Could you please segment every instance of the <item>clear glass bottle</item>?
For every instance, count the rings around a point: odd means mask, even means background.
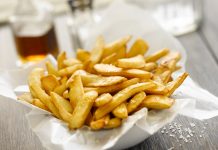
[[[47,54],[51,54],[55,56],[57,55],[58,51],[58,46],[56,38],[52,15],[51,11],[44,9],[40,9],[30,0],[20,0],[18,3],[14,13],[10,18],[10,23],[13,33],[16,45],[17,51],[17,52],[23,63],[30,62],[38,61],[43,59]]]

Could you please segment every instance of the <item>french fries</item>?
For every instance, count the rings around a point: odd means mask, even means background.
[[[135,112],[135,110],[142,102],[145,98],[146,96],[145,92],[141,92],[137,94],[129,101],[129,103],[127,105],[127,109],[128,113],[132,113],[134,110]]]
[[[79,75],[76,75],[74,78],[74,79],[71,85],[70,84],[70,89],[69,96],[70,102],[73,108],[76,106],[78,101],[82,98],[83,98],[84,94],[83,86],[81,78]]]
[[[89,52],[83,49],[78,49],[76,58],[67,58],[65,52],[60,53],[57,59],[57,66],[52,65],[50,61],[45,63],[47,72],[41,68],[36,68],[31,71],[28,77],[28,82],[30,93],[25,93],[18,97],[18,99],[50,112],[56,117],[67,123],[70,129],[77,129],[85,125],[89,126],[91,130],[95,131],[99,130],[116,128],[122,126],[122,120],[133,114],[137,111],[144,107],[150,110],[154,109],[157,110],[168,109],[173,106],[175,100],[170,97],[174,92],[184,81],[189,74],[184,73],[173,81],[172,74],[181,67],[176,63],[181,59],[181,55],[177,52],[171,52],[166,48],[149,55],[143,56],[147,53],[149,46],[143,39],[139,38],[135,41],[128,52],[127,45],[132,36],[127,36],[109,44],[105,44],[102,36],[98,36],[93,49]]]
[[[61,118],[57,109],[53,103],[52,104],[51,98],[41,87],[41,80],[40,80],[44,73],[44,70],[40,68],[37,68],[33,69],[29,76],[28,81],[29,86],[33,91],[36,97],[47,107],[48,107],[48,108],[56,117]]]
[[[110,64],[97,64],[93,66],[95,67],[94,68],[99,74],[107,76],[121,76],[129,78],[139,78],[150,79],[152,77],[152,73],[142,70],[138,69],[129,69],[125,70],[123,69]]]
[[[114,96],[111,102],[101,107],[100,107],[95,111],[94,118],[99,119],[105,116],[106,115],[119,105],[124,102],[133,95],[137,93],[138,92],[143,91],[150,88],[155,87],[155,86],[152,82],[149,82],[145,83],[138,83],[130,86],[120,91],[116,94]]]
[[[112,96],[110,93],[105,93],[101,95],[95,100],[94,105],[95,107],[99,107],[104,105],[111,101],[113,97]]]
[[[142,55],[138,55],[130,58],[123,58],[118,60],[117,65],[119,67],[127,69],[134,69],[141,68],[145,66],[145,61],[143,56]]]
[[[133,57],[139,55],[144,55],[147,51],[149,47],[147,43],[141,38],[138,38],[133,44],[129,51],[127,55],[127,57]]]
[[[147,96],[145,100],[142,102],[141,106],[151,109],[160,109],[158,110],[166,109],[170,108],[173,104],[175,100],[166,96],[160,95],[151,95]]]
[[[98,95],[98,93],[94,91],[90,91],[90,92],[85,93],[83,97],[83,98],[80,99],[77,104],[73,112],[69,122],[69,127],[72,129],[80,128],[84,123],[91,109],[94,102]]]
[[[95,75],[89,74],[91,75],[83,75],[81,76],[82,82],[84,85],[85,86],[95,87],[108,86],[117,84],[122,82],[126,80],[126,78],[120,76],[116,76],[106,77]]]
[[[125,103],[123,103],[121,104],[115,108],[112,112],[115,117],[123,119],[128,117],[128,113],[127,108]]]
[[[41,79],[42,86],[47,93],[49,93],[54,90],[58,85],[59,87],[59,83],[57,78],[53,75],[46,75],[48,76],[43,76]]]

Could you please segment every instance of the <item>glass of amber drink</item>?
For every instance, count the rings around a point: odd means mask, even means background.
[[[58,46],[56,38],[55,31],[53,23],[52,14],[48,11],[46,11],[38,10],[30,0],[21,0],[18,4],[14,14],[10,19],[11,28],[14,36],[17,52],[18,55],[22,63],[32,62],[36,62],[45,58],[47,54],[51,54],[55,56],[57,55],[58,51]]]

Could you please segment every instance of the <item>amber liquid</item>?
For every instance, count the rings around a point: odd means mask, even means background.
[[[21,59],[22,62],[30,62],[28,61],[35,62],[41,60],[46,57],[47,54],[51,54],[56,57],[58,53],[58,46],[56,38],[55,33],[54,27],[51,27],[50,29],[43,33],[39,35],[30,35],[30,36],[19,34],[15,35],[15,40],[18,54]]]

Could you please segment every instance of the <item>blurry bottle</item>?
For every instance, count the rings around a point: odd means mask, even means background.
[[[17,52],[23,63],[29,62],[33,62],[41,60],[48,54],[52,54],[52,55],[56,56],[58,52],[58,46],[56,38],[52,15],[51,11],[47,10],[38,9],[32,2],[31,0],[20,0],[17,5],[14,15],[10,17],[10,23],[14,36],[16,44]]]

